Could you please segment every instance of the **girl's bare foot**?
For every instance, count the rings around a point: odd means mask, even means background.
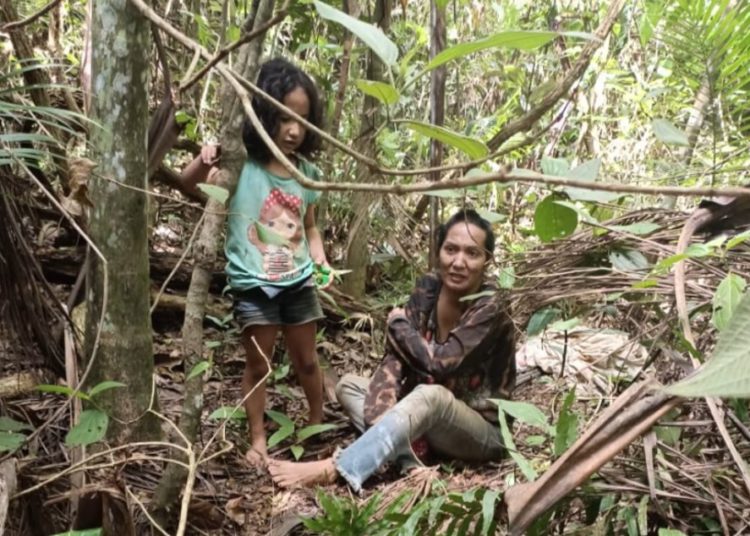
[[[250,465],[254,467],[261,467],[265,466],[268,460],[267,446],[265,438],[263,438],[252,442],[250,447],[246,453],[245,458]]]
[[[311,462],[293,462],[276,460],[271,458],[267,460],[268,469],[274,482],[281,487],[289,488],[296,487],[311,487],[317,485],[327,485],[335,482],[338,475],[332,458]]]

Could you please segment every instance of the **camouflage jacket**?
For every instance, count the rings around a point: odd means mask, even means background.
[[[405,308],[405,314],[390,320],[387,327],[386,353],[382,362],[372,377],[365,401],[364,416],[368,427],[419,383],[439,383],[446,386],[459,398],[491,420],[497,420],[496,406],[488,402],[487,398],[508,398],[514,386],[516,372],[513,322],[510,317],[507,297],[492,284],[485,283],[478,292],[493,291],[492,295],[481,296],[472,301],[462,315],[457,326],[450,332],[444,342],[435,341],[437,300],[442,283],[436,275],[430,274],[420,278]]]

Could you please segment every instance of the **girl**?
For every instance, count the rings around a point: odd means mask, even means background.
[[[316,424],[322,422],[323,387],[322,376],[315,350],[316,321],[324,317],[312,277],[314,264],[328,266],[320,234],[315,225],[315,205],[320,193],[302,188],[283,165],[272,154],[247,118],[243,126],[243,140],[249,157],[242,170],[237,187],[230,200],[225,249],[228,283],[234,297],[234,315],[240,326],[246,361],[242,384],[243,396],[255,388],[245,403],[249,424],[251,446],[245,457],[253,465],[264,464],[267,457],[267,445],[264,421],[266,390],[262,380],[268,369],[264,356],[271,359],[278,331],[283,334],[290,359],[309,404],[309,423]],[[274,59],[261,66],[257,83],[260,88],[314,125],[320,126],[322,113],[317,91],[311,79],[297,67],[282,59]],[[252,102],[253,108],[275,144],[308,178],[318,179],[318,170],[306,161],[320,147],[320,137],[256,95]],[[201,158],[203,167],[215,163],[217,154],[215,149],[204,148]]]

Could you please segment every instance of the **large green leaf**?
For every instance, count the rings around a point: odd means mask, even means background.
[[[554,433],[554,429],[548,424],[547,417],[538,407],[533,404],[527,402],[498,399],[491,399],[499,408],[519,421],[542,430],[548,433]]]
[[[1,416],[0,419],[0,431],[5,432],[18,432],[24,430],[33,430],[32,426],[26,423],[20,422],[5,416]]]
[[[221,204],[225,204],[229,196],[229,191],[225,188],[219,186],[203,183],[196,185],[200,190],[208,196],[216,200]]]
[[[654,119],[652,122],[652,126],[655,136],[661,141],[666,144],[675,145],[681,145],[685,146],[689,145],[688,137],[686,133],[678,128],[668,120],[662,119]]]
[[[750,398],[750,294],[745,293],[726,327],[720,334],[712,357],[693,375],[667,388],[667,392],[671,394],[686,397],[709,396]]]
[[[397,62],[398,56],[398,47],[377,27],[357,19],[331,6],[317,0],[313,2],[320,16],[325,19],[340,24],[360,39],[388,66],[392,66]]]
[[[527,459],[518,451],[514,442],[512,434],[508,425],[505,413],[502,408],[498,406],[498,416],[503,444],[526,478],[530,481],[534,481],[537,477],[537,473]],[[497,400],[490,400],[496,403]]]
[[[330,423],[325,423],[321,424],[316,424],[306,426],[297,432],[297,441],[303,441],[311,437],[327,431],[333,430],[337,428],[337,425]]]
[[[578,225],[578,215],[575,210],[561,205],[557,203],[555,194],[551,194],[538,204],[534,216],[535,232],[543,242],[549,242],[553,240],[565,237],[573,233]]]
[[[97,409],[84,410],[80,415],[79,423],[71,429],[66,436],[65,443],[69,447],[92,444],[101,440],[105,437],[109,419],[106,413]]]
[[[431,70],[453,60],[466,56],[470,54],[491,48],[500,47],[524,50],[532,50],[548,43],[558,36],[558,32],[546,31],[505,31],[470,42],[457,44],[444,50],[433,58],[426,66],[426,70]]]
[[[713,313],[712,322],[719,331],[723,331],[730,321],[746,289],[746,281],[738,275],[730,273],[718,286],[713,298]]]
[[[578,415],[571,410],[572,406],[575,401],[575,389],[571,389],[564,399],[555,428],[554,451],[555,455],[559,456],[563,453],[574,443],[578,436]]]
[[[100,383],[90,389],[88,395],[92,397],[102,392],[115,388],[119,388],[126,387],[126,384],[117,381],[107,380]]]
[[[365,94],[375,98],[386,105],[392,105],[398,102],[400,95],[397,89],[391,85],[383,82],[366,80],[361,79],[355,81],[355,85]]]
[[[603,203],[613,201],[623,196],[622,193],[593,190],[589,190],[584,188],[570,187],[566,187],[564,190],[572,200]],[[600,158],[596,158],[584,162],[564,175],[569,178],[592,183],[596,181],[598,176],[601,163]]]
[[[0,432],[0,452],[7,451],[13,451],[19,448],[23,444],[26,439],[26,436],[22,434],[14,432]]]
[[[291,436],[294,432],[294,425],[289,426],[282,426],[275,432],[269,437],[267,445],[269,449],[275,446],[285,439]]]
[[[483,142],[463,135],[450,130],[444,127],[437,126],[422,122],[412,121],[405,121],[404,125],[421,134],[454,147],[458,149],[473,159],[479,159],[485,156],[489,153],[489,149]]]
[[[532,315],[528,323],[527,330],[527,336],[532,337],[542,332],[549,324],[551,322],[560,315],[560,310],[552,307],[548,307],[537,311]]]

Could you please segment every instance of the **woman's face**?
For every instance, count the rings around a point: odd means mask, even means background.
[[[281,151],[286,155],[290,155],[300,147],[304,140],[306,132],[306,128],[296,120],[282,113],[279,118],[279,127],[275,137],[274,141]],[[302,87],[298,86],[286,94],[283,100],[283,104],[305,119],[307,119],[310,111],[310,102],[306,92]]]
[[[461,221],[456,223],[447,231],[445,239],[439,251],[439,267],[443,286],[458,294],[467,295],[474,293],[482,284],[487,257],[484,247],[486,236],[486,232],[472,223]]]

